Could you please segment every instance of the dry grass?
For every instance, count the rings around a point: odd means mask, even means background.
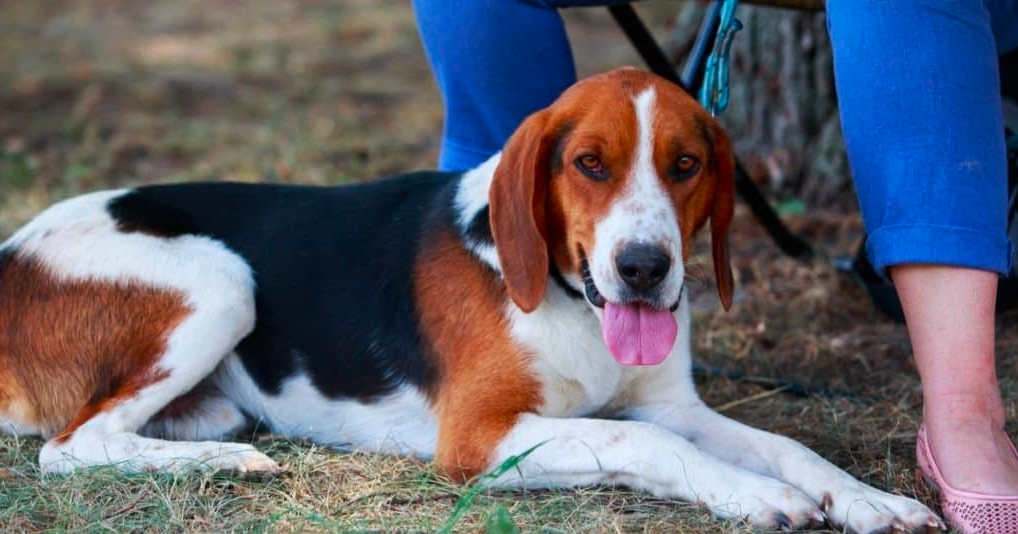
[[[112,0],[91,2],[7,2],[0,4],[0,236],[5,236],[50,202],[92,189],[159,181],[234,180],[338,184],[433,164],[441,123],[440,101],[420,49],[407,2],[372,0],[287,3],[263,0],[239,3],[222,0],[133,2]],[[879,487],[932,502],[930,495],[915,481],[912,445],[922,402],[904,330],[877,315],[854,283],[829,267],[829,255],[850,253],[861,231],[856,217],[812,211],[791,221],[820,248],[817,261],[806,265],[781,257],[750,218],[740,213],[733,245],[741,298],[730,314],[714,310],[706,256],[701,255],[696,334],[699,361],[715,367],[829,388],[831,395],[802,398],[764,392],[760,385],[723,378],[705,379],[700,388],[707,401],[740,420],[795,437],[859,477]],[[291,467],[286,475],[263,482],[209,474],[124,476],[105,469],[63,477],[41,477],[34,465],[41,441],[0,437],[0,532],[70,531],[434,531],[446,525],[465,489],[437,478],[428,464],[409,459],[325,450],[309,444],[258,438],[260,448]],[[744,524],[716,522],[694,505],[661,501],[619,490],[599,488],[535,493],[481,493],[456,528],[477,531],[503,506],[521,530],[546,532],[615,531],[750,532]],[[579,44],[581,73],[637,61],[601,10],[577,10],[568,14],[571,35]],[[1014,314],[1000,319],[1001,372],[1010,420],[1017,421]],[[644,11],[670,12],[670,2],[641,4]]]

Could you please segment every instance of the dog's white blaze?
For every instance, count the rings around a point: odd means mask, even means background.
[[[615,269],[615,255],[626,242],[643,242],[656,244],[669,251],[673,264],[661,288],[661,296],[666,306],[678,300],[684,276],[682,261],[682,243],[676,212],[653,163],[655,90],[649,87],[634,98],[637,121],[638,142],[633,166],[628,176],[626,189],[609,209],[608,215],[595,226],[595,245],[590,260],[591,275],[599,291],[609,301],[620,301],[624,285]]]

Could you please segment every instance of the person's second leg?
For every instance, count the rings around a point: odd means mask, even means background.
[[[629,0],[413,0],[413,7],[426,53],[445,103],[446,116],[439,166],[441,170],[461,170],[475,167],[501,148],[505,141],[526,116],[548,105],[564,90],[576,81],[575,67],[564,25],[557,8],[619,4]]]
[[[502,148],[503,143],[526,116],[552,102],[576,77],[573,59],[561,17],[553,7],[516,0],[414,0],[413,5],[421,37],[433,72],[444,99],[446,114],[439,168],[445,170],[461,170],[474,167]]]
[[[830,0],[827,6],[844,134],[864,217],[870,234],[867,247],[876,270],[890,272],[903,306],[924,390],[924,416],[930,445],[948,483],[960,489],[996,494],[1018,494],[1018,465],[1003,432],[1003,409],[994,369],[994,307],[997,275],[1008,271],[1010,254],[1006,236],[1006,167],[994,30],[984,2],[933,3],[916,1],[858,3],[852,0]]]
[[[1018,464],[1004,429],[1005,415],[994,364],[994,312],[998,274],[988,271],[936,265],[902,265],[889,268],[904,309],[924,393],[924,420],[931,447],[948,483],[957,488],[982,493],[1000,495],[1018,495]]]

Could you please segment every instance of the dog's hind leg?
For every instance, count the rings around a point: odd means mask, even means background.
[[[39,455],[44,472],[66,472],[80,466],[112,463],[126,471],[196,468],[229,469],[241,471],[277,471],[279,466],[249,445],[214,442],[175,442],[143,437],[135,432],[183,393],[187,393],[212,372],[224,356],[251,330],[254,319],[252,287],[242,288],[207,271],[204,278],[216,286],[212,294],[193,293],[187,298],[182,317],[165,332],[156,332],[142,324],[129,325],[130,331],[144,331],[136,346],[123,350],[143,351],[153,343],[157,348],[150,354],[117,355],[118,360],[136,360],[137,364],[118,376],[100,376],[96,392],[68,425],[45,445]],[[137,303],[130,296],[124,306],[136,311],[145,309],[155,297],[150,296]],[[112,363],[101,367],[117,367]]]
[[[214,442],[175,442],[143,437],[135,432],[182,394],[188,392],[213,372],[216,366],[253,327],[254,319],[253,288],[249,280],[216,275],[216,268],[222,268],[225,262],[217,261],[202,268],[204,289],[191,288],[183,302],[182,317],[164,332],[156,332],[142,324],[131,325],[130,331],[147,331],[134,347],[121,346],[125,350],[143,350],[151,344],[159,345],[146,362],[145,354],[133,356],[141,362],[120,377],[101,377],[97,392],[66,427],[45,445],[40,454],[40,463],[46,472],[65,472],[79,466],[111,463],[126,471],[145,470],[174,470],[188,468],[230,469],[240,471],[275,471],[279,469],[275,463],[249,445]],[[143,310],[152,305],[151,296],[136,303],[128,296],[127,309]],[[161,309],[173,308],[173,304],[166,304]]]
[[[41,450],[39,460],[44,472],[67,472],[82,466],[112,464],[125,471],[170,470],[199,467],[245,471],[277,471],[278,465],[250,445],[214,442],[175,442],[143,437],[137,433],[154,415],[209,376],[254,325],[254,284],[248,264],[218,241],[196,235],[159,236],[119,228],[107,211],[108,202],[122,192],[87,195],[52,207],[9,240],[0,288],[0,365],[28,396],[26,401],[52,437]]]

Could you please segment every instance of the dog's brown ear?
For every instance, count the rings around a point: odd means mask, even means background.
[[[734,207],[734,186],[735,164],[734,156],[728,136],[720,125],[715,121],[711,121],[710,133],[712,138],[714,160],[713,164],[715,182],[710,225],[713,262],[719,295],[723,307],[727,312],[732,303],[734,284],[730,261],[728,239],[728,230],[733,217]]]
[[[547,130],[550,112],[543,110],[529,116],[508,140],[502,153],[489,193],[491,228],[508,293],[511,299],[525,312],[530,312],[537,308],[543,298],[549,272],[549,256],[545,233],[545,204],[550,168],[549,161],[550,151]]]

